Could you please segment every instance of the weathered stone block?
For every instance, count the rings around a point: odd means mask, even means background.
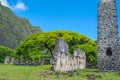
[[[22,65],[26,65],[26,58],[23,58],[22,61],[21,65],[22,63]]]
[[[16,58],[12,57],[10,63],[11,64],[15,64],[15,59]]]
[[[21,62],[20,58],[16,58],[15,64],[18,65],[22,64],[21,63]]]
[[[28,61],[28,65],[31,65],[29,66],[33,65],[32,60],[32,58],[29,58]]]
[[[34,65],[36,66],[39,65],[39,59],[37,57],[34,61]]]
[[[4,64],[10,64],[10,57],[8,56],[6,56],[4,62]]]

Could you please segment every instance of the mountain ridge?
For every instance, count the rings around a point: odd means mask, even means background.
[[[3,46],[15,49],[18,45],[19,44],[28,36],[33,33],[38,32],[42,31],[41,30],[40,27],[37,26],[37,27],[31,25],[29,21],[27,19],[19,17],[14,14],[11,9],[5,6],[3,6],[0,2],[0,46]]]

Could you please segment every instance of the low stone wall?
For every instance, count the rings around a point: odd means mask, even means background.
[[[84,52],[79,49],[75,49],[74,51],[74,55],[72,56],[68,54],[68,44],[64,41],[59,38],[57,38],[55,48],[53,55],[52,59],[51,57],[52,70],[57,71],[62,71],[60,72],[65,71],[71,71],[79,69],[84,69],[86,66],[86,56]]]
[[[5,61],[4,59],[4,64],[10,64],[23,65],[35,66],[40,65],[44,65],[45,61],[49,59],[50,61],[50,58],[40,58],[42,59],[37,58],[33,60],[32,59],[32,58],[27,59],[23,58],[23,59],[11,57],[10,56],[6,56]]]

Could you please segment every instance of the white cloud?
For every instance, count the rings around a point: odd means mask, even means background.
[[[0,0],[1,4],[14,10],[23,10],[23,11],[27,9],[29,8],[23,3],[24,2],[18,1],[16,5],[9,5],[8,1],[6,0]]]
[[[0,0],[1,4],[7,7],[10,7],[7,1],[8,0]]]
[[[14,7],[15,10],[25,10],[29,8],[22,2],[18,2]]]

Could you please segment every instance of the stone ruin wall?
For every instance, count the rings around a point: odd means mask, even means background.
[[[59,38],[57,38],[55,48],[53,55],[53,56],[52,60],[51,58],[52,70],[57,71],[63,72],[64,71],[71,71],[79,69],[84,69],[86,66],[86,56],[84,52],[78,49],[76,49],[74,50],[74,54],[72,57],[69,53],[68,55],[68,44],[64,41]]]
[[[37,58],[33,60],[32,59],[32,58],[27,59],[23,58],[23,59],[13,57],[7,56],[6,57],[4,60],[4,64],[10,64],[23,65],[35,66],[40,65],[44,65],[45,61],[49,60],[50,62],[50,58],[43,58],[39,59]]]

